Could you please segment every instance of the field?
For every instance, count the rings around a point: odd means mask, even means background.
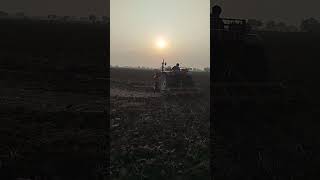
[[[319,56],[318,50],[319,34],[262,32],[267,54],[271,80],[279,80],[288,82],[290,91],[299,94],[299,101],[288,103],[284,106],[263,104],[216,104],[212,101],[211,107],[214,111],[210,118],[210,80],[208,73],[194,73],[194,79],[203,92],[201,97],[183,99],[179,98],[167,99],[152,91],[152,70],[118,69],[110,69],[110,90],[108,87],[109,29],[108,25],[63,24],[59,25],[42,22],[22,22],[1,20],[0,69],[0,179],[14,179],[19,178],[40,179],[102,179],[106,172],[106,160],[109,156],[108,142],[109,132],[111,141],[110,172],[113,179],[209,179],[209,158],[211,158],[211,173],[219,179],[238,179],[242,177],[254,176],[265,179],[288,177],[293,178],[318,176],[320,138],[319,131],[319,82],[318,78]],[[107,113],[110,113],[110,122],[108,122]]]
[[[263,179],[306,179],[319,176],[318,170],[319,164],[319,145],[320,135],[318,131],[319,123],[319,73],[318,68],[319,64],[318,43],[320,39],[320,34],[264,32],[261,34],[265,48],[270,72],[269,80],[274,81],[284,81],[288,86],[284,95],[294,97],[294,101],[290,101],[282,105],[278,103],[273,104],[263,103],[258,104],[252,103],[242,103],[238,105],[229,104],[224,106],[213,101],[214,113],[211,120],[212,150],[212,174],[218,179],[238,179],[241,177]]]
[[[106,115],[109,88],[107,84],[108,64],[108,25],[64,24],[58,25],[45,22],[12,21],[1,20],[0,71],[1,88],[0,93],[0,179],[15,179],[19,178],[32,179],[102,179],[106,171],[107,143],[107,113]]]
[[[209,179],[210,175],[209,169],[210,157],[209,147],[210,137],[209,133],[210,121],[210,74],[202,72],[197,73],[193,73],[193,77],[203,91],[202,96],[198,97],[185,97],[181,98],[177,97],[169,99],[160,95],[159,93],[153,93],[152,86],[153,70],[145,70],[118,68],[111,68],[110,83],[111,81],[110,90],[111,97],[110,101],[111,113],[110,129],[111,131],[111,178],[118,179]]]

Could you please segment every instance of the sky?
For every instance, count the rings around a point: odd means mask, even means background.
[[[162,58],[164,58],[168,65],[172,66],[178,63],[183,67],[193,67],[200,68],[209,67],[210,63],[210,1],[208,0],[111,0],[110,3],[110,57],[110,64],[121,66],[140,66],[157,68],[161,66]]]

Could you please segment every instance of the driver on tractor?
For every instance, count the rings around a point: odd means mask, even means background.
[[[180,70],[179,63],[177,63],[176,66],[175,65],[172,69],[172,71],[177,72],[181,71]]]

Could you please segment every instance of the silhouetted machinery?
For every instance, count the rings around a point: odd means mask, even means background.
[[[246,20],[242,19],[220,18],[221,8],[217,6],[212,7],[211,20],[211,46],[214,77],[214,81],[264,81],[267,77],[267,65],[261,38],[255,33],[251,29]]]
[[[228,99],[237,102],[243,102],[239,100],[249,100],[264,103],[268,100],[277,102],[283,98],[283,91],[284,87],[282,83],[268,81],[268,66],[264,51],[262,40],[259,35],[252,31],[246,20],[242,19],[220,18],[221,10],[219,6],[212,7],[210,20],[211,38],[211,73],[213,73],[213,79],[210,81],[213,83],[214,93],[213,93],[215,101],[224,100]]]

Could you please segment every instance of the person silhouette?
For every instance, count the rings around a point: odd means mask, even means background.
[[[179,63],[177,63],[176,66],[175,66],[171,69],[176,72],[176,71],[180,71]]]
[[[220,6],[216,5],[212,7],[212,12],[213,24],[213,28],[216,30],[223,30],[224,28],[224,23],[222,19],[220,17],[221,11],[222,13],[222,8]]]

